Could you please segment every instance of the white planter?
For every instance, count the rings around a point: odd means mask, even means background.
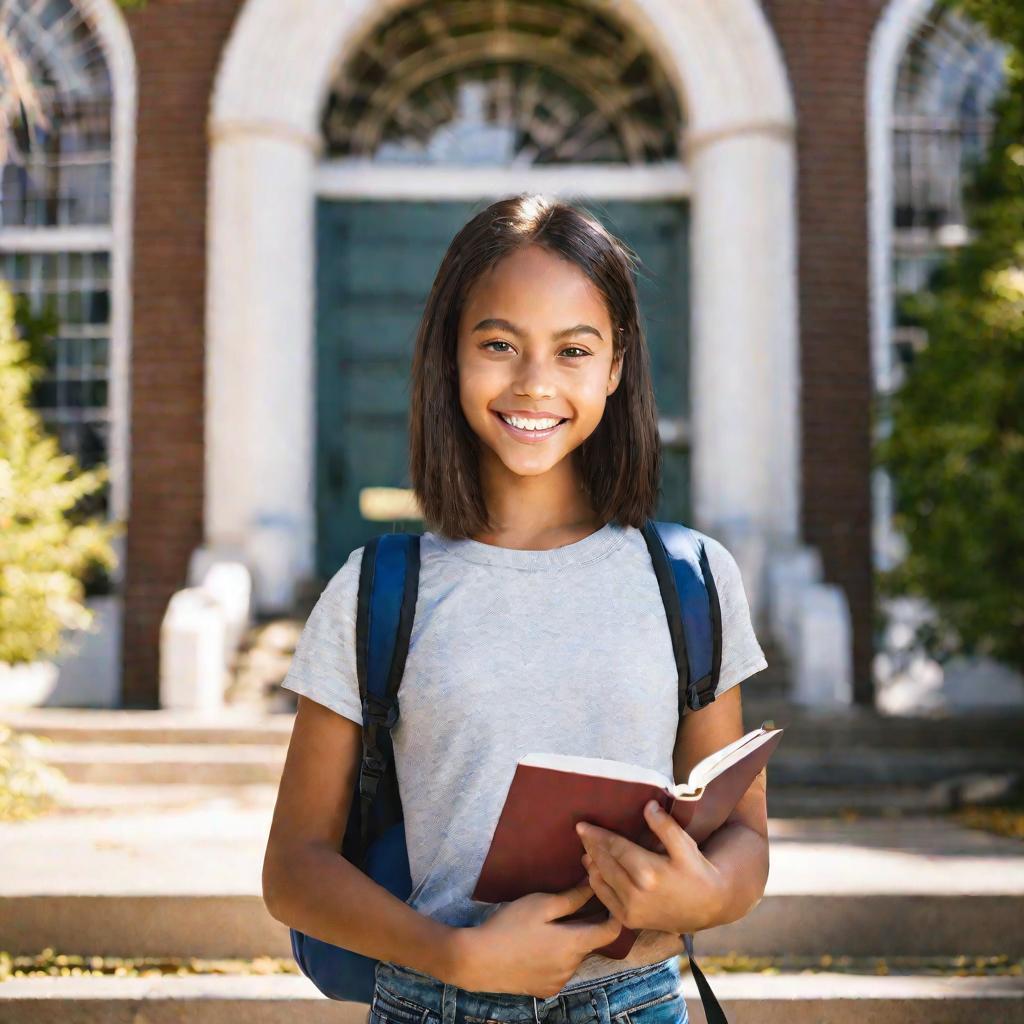
[[[58,666],[52,661],[39,660],[14,664],[0,661],[0,708],[23,708],[42,706],[56,687],[58,676]]]

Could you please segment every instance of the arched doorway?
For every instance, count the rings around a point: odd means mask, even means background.
[[[447,244],[465,221],[501,191],[475,198],[440,198],[419,182],[385,198],[344,190],[347,171],[371,161],[375,168],[438,175],[514,167],[526,188],[533,171],[542,167],[565,191],[578,176],[599,167],[624,182],[630,169],[655,168],[679,181],[678,195],[617,199],[611,178],[608,197],[583,202],[641,258],[637,284],[648,333],[664,446],[664,482],[658,518],[689,521],[688,257],[689,215],[685,170],[677,147],[683,121],[677,98],[661,68],[623,24],[580,0],[453,3],[410,3],[374,25],[334,74],[321,122],[325,149],[318,173],[316,264],[316,535],[318,576],[325,583],[353,549],[375,532],[403,525],[385,509],[383,522],[367,518],[366,488],[408,488],[407,396],[412,347],[426,294]]]
[[[257,572],[257,600],[264,610],[288,604],[290,584],[317,571],[316,254],[317,197],[430,201],[471,200],[528,189],[560,193],[601,204],[691,198],[684,268],[672,282],[690,294],[688,319],[692,523],[724,538],[742,529],[748,553],[798,542],[799,460],[795,256],[793,109],[779,55],[762,12],[754,0],[732,0],[710,6],[665,2],[576,4],[562,25],[587,27],[599,14],[622,26],[632,50],[649,58],[687,115],[671,145],[679,160],[594,162],[567,187],[557,165],[416,166],[352,159],[343,166],[325,158],[322,121],[335,79],[377,27],[411,8],[401,3],[310,2],[299,20],[284,0],[261,0],[242,9],[219,72],[210,125],[212,144],[208,294],[207,545],[243,554]],[[750,571],[751,605],[756,608],[761,584],[759,563]]]

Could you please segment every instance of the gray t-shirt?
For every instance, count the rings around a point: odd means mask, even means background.
[[[673,777],[673,753],[678,725],[677,673],[665,611],[645,540],[639,529],[610,522],[580,541],[549,550],[519,550],[424,532],[421,539],[421,573],[415,619],[399,698],[401,715],[392,732],[413,889],[407,902],[420,913],[453,926],[478,925],[499,907],[470,899],[519,757],[536,751],[626,760]],[[305,626],[283,685],[356,722],[362,722],[355,656],[355,623],[361,548],[357,548],[327,584]],[[768,665],[752,626],[738,565],[723,544],[702,533],[721,604],[723,636],[719,694]],[[624,961],[590,953],[566,985],[673,958],[684,949],[679,935],[645,929]]]

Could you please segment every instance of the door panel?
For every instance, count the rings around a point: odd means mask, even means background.
[[[359,492],[366,487],[410,487],[407,442],[410,369],[415,337],[425,300],[450,239],[481,206],[479,202],[357,201],[319,200],[317,210],[316,351],[316,490],[317,572],[326,582],[352,551],[374,535],[391,530],[423,530],[420,520],[376,522],[361,517]],[[658,413],[668,424],[688,418],[688,208],[684,202],[613,201],[581,203],[639,254],[638,293],[648,336]],[[686,443],[666,443],[658,519],[690,520],[689,457]]]

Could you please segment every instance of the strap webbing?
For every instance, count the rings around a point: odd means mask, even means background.
[[[705,976],[697,964],[693,954],[693,941],[691,933],[683,936],[691,972],[696,982],[701,999],[707,1024],[728,1024],[727,1019]]]

